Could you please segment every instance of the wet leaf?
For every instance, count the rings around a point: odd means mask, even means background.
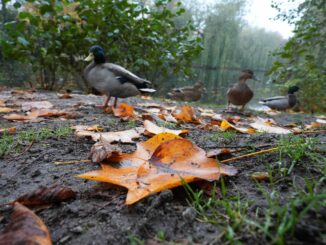
[[[74,192],[71,188],[67,187],[55,186],[51,186],[53,187],[42,187],[32,192],[19,197],[13,202],[18,202],[23,205],[28,207],[39,206],[43,206],[43,205],[59,203],[76,197],[76,192]]]
[[[118,155],[122,152],[120,148],[117,146],[109,144],[111,143],[105,142],[97,142],[92,146],[91,151],[89,157],[92,161],[93,162],[100,162],[106,159],[111,157],[112,154],[116,154]]]
[[[152,122],[148,120],[145,120],[144,123],[145,131],[144,133],[148,135],[155,135],[161,133],[170,133],[174,134],[179,135],[185,134],[189,132],[190,131],[185,129],[181,130],[174,130],[162,127],[160,127]]]
[[[287,129],[274,125],[275,124],[270,121],[267,121],[263,119],[259,118],[253,123],[250,123],[250,126],[258,130],[259,131],[268,133],[279,134],[286,134],[293,133],[288,129]]]
[[[14,206],[13,211],[10,222],[0,235],[0,244],[31,244],[50,245],[52,244],[50,234],[47,227],[39,217],[32,211],[19,203],[15,203]]]
[[[256,130],[252,128],[249,128],[237,127],[233,125],[226,120],[223,120],[221,123],[220,127],[223,131],[234,130],[239,132],[244,133],[252,134],[256,132]]]
[[[122,103],[116,108],[112,108],[114,116],[122,118],[125,120],[126,120],[133,117],[134,115],[134,108],[128,104]]]
[[[142,133],[144,132],[144,128],[138,127],[131,129],[122,131],[114,132],[95,132],[91,130],[87,130],[91,127],[87,126],[79,125],[72,127],[76,130],[75,135],[78,137],[91,137],[93,141],[98,141],[100,140],[104,142],[108,142],[110,143],[114,142],[129,143],[134,143],[133,139],[139,138]]]
[[[206,152],[192,143],[190,140],[183,139],[176,135],[168,133],[160,133],[147,141],[137,144],[137,151],[133,153],[124,153],[117,157],[112,157],[107,159],[106,163],[101,164],[102,170],[93,171],[77,176],[83,178],[100,181],[107,182],[125,187],[128,189],[126,204],[130,205],[142,199],[151,194],[167,189],[182,185],[183,181],[188,182],[203,179],[211,181],[216,180],[222,175],[233,175],[237,173],[235,168],[220,164],[216,160],[206,157]],[[107,163],[119,163],[120,167],[116,168]]]
[[[187,123],[192,123],[199,124],[201,123],[199,119],[196,116],[194,108],[188,105],[184,105],[175,112],[172,115],[179,121]]]

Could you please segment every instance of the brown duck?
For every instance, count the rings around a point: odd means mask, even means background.
[[[168,97],[169,97],[175,100],[190,101],[196,101],[200,100],[205,89],[203,86],[203,84],[201,81],[197,81],[193,86],[187,86],[179,88],[175,88],[171,90],[172,91],[168,93]]]
[[[254,75],[253,71],[249,70],[243,70],[240,75],[239,80],[239,82],[234,85],[234,86],[227,91],[228,103],[228,107],[227,109],[229,110],[231,104],[238,106],[241,106],[241,111],[243,111],[245,106],[253,97],[254,93],[246,83],[247,79],[252,79],[257,80],[254,76]]]

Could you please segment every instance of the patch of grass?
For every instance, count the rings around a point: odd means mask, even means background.
[[[162,121],[157,121],[157,125],[161,127],[172,129],[177,129],[179,128],[178,124],[172,122]]]
[[[213,141],[217,141],[222,138],[223,139],[230,140],[236,137],[237,133],[234,131],[226,131],[224,132],[216,132],[212,133],[209,137],[209,139]]]
[[[132,120],[128,120],[130,121],[127,121],[126,126],[127,129],[131,129],[136,127],[136,121]]]
[[[317,150],[317,145],[320,143],[317,139],[309,137],[291,136],[285,136],[280,139],[278,143],[279,149],[279,169],[280,173],[287,175],[291,174],[295,166],[295,165],[299,164],[302,159],[305,158],[309,159],[312,162],[308,165],[304,163],[304,167],[308,168],[314,168],[317,172],[325,173],[325,166],[326,158],[321,154]],[[290,164],[287,164],[286,158],[290,158]]]
[[[132,245],[144,245],[145,243],[146,242],[137,236],[138,235],[133,234],[129,234],[128,237],[129,243]]]
[[[65,137],[70,135],[74,132],[73,131],[70,126],[65,126],[54,129],[53,129],[45,127],[37,130],[31,129],[19,132],[15,135],[3,134],[1,138],[0,139],[0,156],[3,156],[8,154],[11,152],[20,152],[24,145],[29,144],[33,142],[37,142],[53,137],[59,137],[57,138]]]

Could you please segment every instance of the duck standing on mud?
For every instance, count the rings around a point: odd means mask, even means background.
[[[92,61],[84,70],[84,77],[90,86],[98,92],[107,96],[103,106],[105,108],[107,107],[111,97],[115,97],[113,106],[116,107],[118,98],[125,98],[135,96],[140,94],[143,92],[148,93],[155,92],[155,90],[149,88],[151,82],[147,80],[141,78],[132,73],[126,69],[118,65],[111,63],[107,63],[106,60],[104,50],[101,46],[96,45],[91,47],[89,51],[89,55],[84,61]]]
[[[230,104],[236,105],[237,106],[241,106],[241,111],[243,111],[245,106],[253,97],[254,93],[246,83],[246,81],[250,79],[257,80],[254,75],[253,71],[248,69],[247,70],[243,70],[240,75],[238,83],[234,84],[234,86],[227,91],[227,95],[228,101],[227,112],[230,108]]]

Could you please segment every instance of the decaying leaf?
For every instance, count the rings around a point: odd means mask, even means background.
[[[188,105],[184,105],[175,112],[172,115],[179,121],[187,123],[191,123],[200,124],[200,121],[196,116],[194,108]]]
[[[29,111],[33,109],[49,109],[53,108],[53,104],[51,102],[47,101],[34,101],[30,102],[23,102],[22,105],[22,110],[25,111]]]
[[[256,130],[252,128],[249,128],[237,127],[233,125],[226,120],[223,120],[221,123],[220,127],[223,131],[232,130],[238,131],[238,132],[251,134],[256,132]]]
[[[108,143],[116,142],[129,143],[133,143],[133,139],[138,138],[139,138],[142,133],[144,132],[144,128],[140,127],[135,127],[137,128],[122,131],[114,132],[95,132],[91,130],[88,130],[89,126],[78,125],[73,127],[76,131],[75,133],[77,137],[91,137],[93,141],[98,141],[100,140],[104,142],[110,142]]]
[[[0,235],[0,244],[28,244],[51,245],[52,243],[51,238],[48,229],[41,219],[32,211],[26,207],[19,203],[15,203],[14,206],[13,211],[10,222],[4,230]]]
[[[252,172],[251,178],[258,181],[262,181],[269,180],[270,178],[270,176],[268,172],[254,172],[253,174]]]
[[[4,133],[8,134],[12,134],[16,133],[16,127],[12,127],[10,128],[0,128],[0,135],[4,134]]]
[[[114,116],[122,118],[126,120],[133,117],[134,115],[134,108],[131,106],[125,103],[121,103],[118,108],[112,108]]]
[[[250,123],[250,126],[260,131],[268,133],[279,134],[287,134],[292,133],[289,129],[281,128],[283,127],[275,126],[271,121],[267,121],[263,119],[259,118],[253,123]]]
[[[145,120],[144,123],[145,131],[144,133],[148,135],[155,135],[157,134],[167,132],[165,133],[170,133],[174,134],[179,135],[185,134],[189,132],[190,131],[185,129],[181,130],[174,130],[162,127],[160,127],[152,122],[148,120]]]
[[[53,186],[51,187],[42,187],[30,193],[21,196],[14,201],[14,202],[18,202],[27,207],[40,206],[51,204],[59,203],[76,197],[76,192],[74,192],[71,188],[67,187],[57,186]]]
[[[108,158],[110,158],[112,154],[116,154],[118,155],[122,152],[120,148],[118,146],[110,144],[111,143],[105,142],[96,142],[92,147],[88,158],[92,160],[92,162],[100,162]]]
[[[126,204],[130,205],[140,200],[153,193],[172,188],[180,185],[184,182],[191,182],[199,179],[203,179],[211,181],[216,180],[222,175],[233,175],[237,173],[235,168],[220,164],[215,160],[211,158],[207,158],[204,150],[196,146],[190,141],[173,134],[167,133],[161,133],[144,142],[137,144],[137,151],[133,153],[124,153],[117,157],[107,159],[106,163],[101,164],[102,170],[93,171],[80,175],[77,177],[106,182],[126,187],[128,190]],[[119,163],[121,167],[115,168],[107,163]]]

